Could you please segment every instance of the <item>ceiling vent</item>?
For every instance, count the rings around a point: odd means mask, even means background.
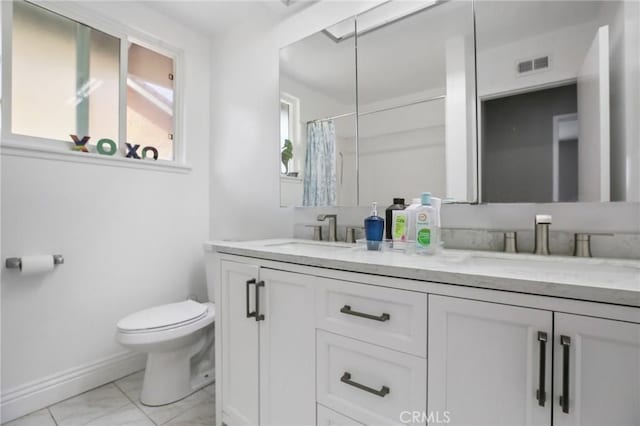
[[[547,68],[549,67],[549,59],[548,55],[543,57],[537,58],[533,60],[534,68],[536,70]]]
[[[548,55],[547,56],[537,57],[538,58],[524,60],[517,63],[517,73],[520,74],[530,73],[536,71],[542,71],[547,70],[550,66],[550,59]]]
[[[533,61],[531,60],[526,60],[528,61],[523,61],[518,63],[518,73],[522,73],[529,72],[533,70]]]

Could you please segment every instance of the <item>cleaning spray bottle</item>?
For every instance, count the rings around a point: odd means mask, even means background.
[[[421,196],[421,206],[415,210],[415,227],[416,253],[421,254],[434,254],[437,250],[438,246],[437,235],[437,215],[436,210],[431,204],[431,192],[424,192]]]

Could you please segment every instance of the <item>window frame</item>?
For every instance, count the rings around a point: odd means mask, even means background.
[[[71,150],[74,142],[17,134],[13,133],[11,128],[12,114],[12,70],[13,0],[0,3],[2,24],[2,54],[1,138],[0,147],[2,155],[55,159],[65,161],[73,161],[156,170],[187,172],[192,169],[186,162],[186,147],[183,124],[183,95],[184,51],[148,34],[126,25],[118,23],[77,3],[57,2],[50,2],[39,0],[30,0],[26,2],[80,23],[118,39],[120,43],[120,53],[118,107],[118,152],[123,152],[125,146],[127,129],[127,87],[128,65],[128,44],[133,43],[173,59],[173,160],[160,160],[150,161],[127,158],[123,156],[107,156],[93,153],[89,154]]]
[[[288,121],[289,138],[292,142],[294,149],[294,158],[295,156],[295,151],[301,147],[300,116],[300,99],[286,92],[281,92],[280,96],[279,109],[281,104],[287,104],[289,108]],[[280,153],[283,147],[284,139],[280,133],[280,143],[278,152]],[[282,172],[280,167],[280,175],[286,177],[291,178]],[[281,160],[280,165],[282,166]]]

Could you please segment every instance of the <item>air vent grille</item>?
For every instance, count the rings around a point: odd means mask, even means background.
[[[524,74],[538,71],[542,71],[546,70],[550,68],[550,57],[548,55],[524,60],[518,62],[516,66],[517,70],[517,74]]]
[[[518,64],[518,71],[519,73],[523,73],[528,72],[533,70],[533,62],[530,60],[526,61],[523,61],[519,63]]]
[[[549,67],[549,59],[548,55],[543,57],[537,58],[533,60],[535,70],[547,68]]]

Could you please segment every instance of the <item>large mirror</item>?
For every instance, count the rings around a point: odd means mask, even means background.
[[[408,201],[427,190],[436,196],[465,202],[475,200],[476,164],[475,125],[475,75],[472,2],[446,2],[388,2],[357,17],[358,42],[358,141],[359,201],[361,205],[367,205],[374,201],[391,205],[393,198],[401,197]]]
[[[482,1],[476,3],[477,75],[481,156],[481,202],[549,202],[640,201],[640,1]]]
[[[357,205],[356,163],[356,85],[355,28],[355,19],[351,18],[319,32],[280,50],[280,104],[281,206],[316,206]],[[336,42],[336,35],[352,34],[340,42]]]
[[[281,204],[298,206],[365,205],[375,200],[384,205],[396,197],[412,198],[424,190],[461,202],[514,203],[640,201],[640,2],[636,1],[484,1],[390,1],[281,50]]]
[[[374,201],[391,204],[393,198],[402,197],[409,200],[428,190],[435,195],[465,202],[476,201],[475,72],[473,28],[473,7],[471,2],[412,1],[408,2],[387,2],[356,17],[333,26],[284,48],[280,51],[281,204],[298,206],[367,205]]]

